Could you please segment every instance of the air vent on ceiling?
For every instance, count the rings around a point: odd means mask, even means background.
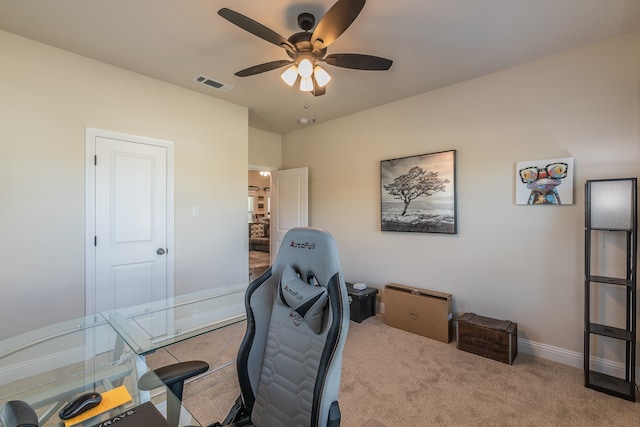
[[[214,80],[206,76],[202,75],[197,75],[193,80],[193,81],[212,88],[218,90],[222,92],[227,92],[234,88],[233,86],[222,83]]]

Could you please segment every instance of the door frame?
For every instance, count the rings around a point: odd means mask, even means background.
[[[309,227],[309,219],[308,196],[309,192],[308,185],[309,168],[305,166],[296,168],[282,169],[272,172],[271,179],[271,201],[272,207],[271,211],[270,232],[271,239],[270,242],[270,250],[271,262],[274,262],[280,247],[278,242],[281,232],[283,237],[289,229],[283,232],[279,228],[280,223],[279,219],[282,209],[282,205],[280,202],[282,198],[282,193],[276,182],[279,174],[286,176],[292,176],[300,178],[299,183],[304,183],[304,190],[301,194],[300,190],[297,195],[304,194],[302,205],[300,203],[301,199],[298,197],[297,209],[298,207],[298,223],[296,227]]]
[[[96,261],[94,239],[96,227],[96,179],[95,164],[96,146],[95,141],[97,137],[101,137],[162,147],[167,149],[167,192],[166,196],[167,210],[167,251],[166,255],[167,269],[166,287],[168,299],[174,295],[174,146],[172,142],[158,139],[93,128],[85,127],[85,134],[85,303],[85,315],[95,314],[95,297],[96,293],[95,268]]]

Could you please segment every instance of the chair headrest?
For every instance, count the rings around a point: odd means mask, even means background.
[[[306,227],[304,228],[293,228],[286,233],[279,248],[272,270],[275,276],[279,278],[286,265],[291,265],[305,280],[311,272],[317,279],[319,286],[326,286],[329,280],[337,273],[341,271],[337,249],[334,239],[328,231],[316,228]]]
[[[327,288],[320,286],[315,286],[304,281],[289,264],[283,270],[279,287],[280,302],[293,310],[295,316],[294,321],[298,326],[304,321],[315,333],[320,333],[322,327],[324,310],[328,299]]]

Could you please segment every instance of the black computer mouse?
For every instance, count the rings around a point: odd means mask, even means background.
[[[59,411],[59,416],[63,421],[77,416],[98,405],[102,400],[101,394],[97,392],[89,392],[79,396],[70,402]]]

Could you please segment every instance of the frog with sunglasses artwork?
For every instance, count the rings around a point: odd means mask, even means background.
[[[521,180],[531,192],[528,201],[528,205],[549,204],[554,204],[558,205],[562,204],[556,187],[562,183],[562,179],[566,178],[568,170],[568,164],[563,162],[555,162],[548,164],[542,168],[534,166],[526,167],[519,170],[519,175]]]

